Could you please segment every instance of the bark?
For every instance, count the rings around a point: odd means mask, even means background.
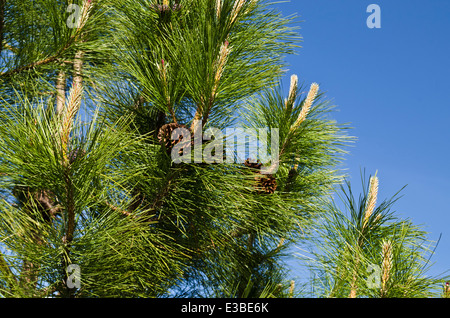
[[[64,109],[65,105],[66,97],[66,75],[65,73],[62,69],[58,74],[56,82],[56,89],[57,93],[56,104],[56,112],[58,115],[62,113]]]
[[[84,53],[83,51],[79,51],[75,53],[73,68],[74,72],[73,77],[73,86],[82,86],[83,84],[82,70]]]

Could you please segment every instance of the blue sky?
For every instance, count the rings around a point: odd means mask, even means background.
[[[399,216],[412,219],[415,224],[422,224],[432,240],[437,240],[442,232],[442,237],[432,261],[434,265],[429,273],[435,275],[450,269],[450,167],[448,160],[450,153],[450,32],[450,0],[402,0],[392,1],[374,0],[370,1],[354,0],[292,0],[288,2],[275,5],[286,15],[297,14],[303,41],[297,55],[287,58],[291,67],[283,83],[288,87],[290,74],[296,73],[306,85],[316,81],[338,110],[332,115],[341,123],[349,123],[354,128],[349,132],[358,139],[346,157],[345,166],[353,184],[360,187],[360,170],[365,168],[368,175],[377,172],[380,182],[379,200],[389,198],[405,185],[403,197],[393,206]],[[369,4],[378,4],[381,9],[381,29],[369,29],[365,23],[369,15],[366,11]]]

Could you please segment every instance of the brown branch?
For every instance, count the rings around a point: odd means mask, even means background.
[[[162,205],[164,200],[167,196],[169,193],[170,188],[173,180],[174,179],[176,174],[172,174],[169,178],[165,186],[157,195],[153,203],[150,208],[150,211],[154,211],[160,208],[161,208]]]
[[[70,164],[70,160],[68,154],[68,144],[70,133],[72,129],[74,119],[79,110],[81,103],[81,99],[83,91],[83,80],[82,73],[84,52],[80,50],[75,53],[73,68],[73,75],[72,88],[70,96],[70,101],[65,110],[63,121],[63,125],[61,133],[64,156],[64,160],[63,165],[65,169],[66,197],[67,223],[66,235],[63,239],[67,256],[69,253],[70,246],[73,240],[76,225],[75,218],[76,206],[75,208],[74,188],[72,181],[72,177]],[[79,32],[87,21],[91,7],[91,0],[85,2],[81,20],[81,24],[78,29]],[[64,291],[67,297],[73,297],[75,291],[66,286]],[[69,264],[69,259],[65,256],[63,260],[64,268],[66,269]],[[65,270],[64,276],[66,282],[68,278],[66,270]],[[85,34],[81,34],[82,38]]]
[[[184,169],[179,170],[171,173],[166,180],[164,185],[162,189],[157,193],[150,206],[145,207],[147,217],[150,217],[150,222],[156,221],[160,222],[161,220],[160,216],[156,214],[156,211],[161,208],[164,202],[164,199],[168,196],[176,178]],[[140,197],[139,201],[134,200],[129,207],[129,214],[133,214],[131,213],[140,207],[145,198],[142,195],[141,191],[137,190],[137,194],[136,196]],[[155,215],[155,217],[151,217],[149,216]],[[117,211],[121,211],[118,208]]]
[[[204,116],[202,123],[202,128],[204,127],[207,122],[209,118],[210,113],[214,102],[215,100],[215,93],[214,95],[210,97],[207,108],[207,111]]]
[[[125,216],[131,216],[131,213],[127,211],[113,205],[107,201],[105,201],[105,203],[109,208],[115,212],[118,212],[124,215]]]
[[[75,55],[73,67],[74,72],[73,79],[73,85],[76,86],[82,86],[83,82],[82,72],[83,62],[84,52],[82,51],[78,51]]]
[[[68,274],[66,270],[70,263],[69,255],[70,251],[71,244],[73,240],[76,225],[75,218],[75,204],[73,186],[71,178],[70,163],[69,165],[66,158],[65,161],[65,170],[64,175],[66,191],[66,201],[67,219],[67,223],[66,232],[62,239],[64,246],[65,254],[64,252],[62,261],[64,274],[64,282],[67,282]],[[74,290],[70,289],[65,283],[62,290],[62,294],[69,298],[73,297],[74,293]]]
[[[21,278],[20,280],[22,288],[27,289],[30,285],[34,288],[36,288],[38,279],[36,272],[38,270],[38,266],[36,269],[33,263],[27,260],[24,260],[23,263],[21,273]]]
[[[66,197],[67,211],[68,217],[67,228],[65,240],[66,243],[69,244],[72,242],[75,228],[75,205],[73,189],[73,185],[71,180],[71,176],[66,172],[65,179],[66,185],[67,199]]]
[[[64,156],[63,165],[65,169],[66,200],[67,218],[67,226],[66,233],[63,239],[65,245],[66,253],[68,256],[70,246],[73,240],[76,225],[75,218],[75,207],[74,188],[72,182],[72,177],[70,163],[70,159],[68,153],[68,144],[70,135],[73,125],[73,121],[80,107],[83,88],[82,78],[81,74],[82,70],[84,53],[82,51],[78,51],[75,55],[73,67],[74,73],[70,100],[64,112],[61,135]],[[74,294],[74,290],[72,290],[67,287],[65,291],[68,297],[72,297]],[[63,263],[65,269],[69,264],[69,260],[64,256]],[[65,281],[68,278],[67,273],[64,274]]]
[[[5,77],[9,77],[18,73],[29,70],[41,65],[47,64],[52,62],[56,59],[58,55],[53,55],[55,56],[52,56],[43,60],[41,60],[37,62],[31,63],[27,65],[20,67],[17,68],[7,72],[1,73],[0,76]]]
[[[196,113],[195,113],[191,127],[191,131],[195,131],[196,129],[196,122],[201,119],[202,119],[203,115],[203,110],[202,103],[199,103],[197,107]]]
[[[73,75],[71,99],[68,106],[65,111],[65,116],[63,122],[63,129],[62,134],[65,157],[64,164],[66,169],[65,176],[67,196],[67,202],[68,222],[66,236],[66,243],[70,244],[73,239],[73,235],[75,228],[75,206],[73,190],[73,186],[71,178],[69,157],[67,154],[67,146],[74,119],[80,107],[83,88],[83,80],[82,73],[84,52],[80,50],[75,53],[73,65]],[[90,0],[84,3],[83,13],[78,31],[82,29],[88,18],[91,5]]]
[[[60,70],[57,77],[56,84],[57,97],[56,100],[56,111],[57,115],[62,114],[65,104],[66,98],[66,75],[64,71]]]

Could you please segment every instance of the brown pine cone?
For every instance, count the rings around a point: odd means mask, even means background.
[[[259,160],[255,163],[250,162],[250,158],[248,158],[244,163],[245,166],[252,169],[259,170],[261,169],[262,165]]]
[[[160,13],[166,12],[170,10],[170,7],[167,5],[153,4],[155,5],[151,5],[151,9],[152,8],[156,11]]]
[[[188,128],[184,125],[175,123],[170,123],[162,126],[160,129],[157,137],[161,145],[165,146],[166,149],[168,153],[170,153],[173,147],[177,144],[182,141],[183,137],[184,136],[180,136],[177,140],[171,140],[172,133],[175,129],[180,128]]]
[[[173,12],[181,10],[182,6],[181,4],[176,3],[172,5],[172,6],[164,4],[163,5],[157,4],[151,5],[150,7],[158,13],[158,15],[162,18],[167,17],[165,16],[170,17],[171,12]]]
[[[277,183],[276,178],[272,175],[263,175],[259,174],[261,173],[262,163],[258,160],[256,163],[251,161],[249,157],[244,163],[245,166],[251,169],[254,169],[255,174],[256,172],[255,179],[256,183],[255,187],[258,194],[270,194],[274,193],[277,187]]]
[[[258,181],[257,188],[257,192],[260,194],[273,194],[277,188],[277,183],[276,178],[272,175],[264,175],[266,176],[261,176]]]

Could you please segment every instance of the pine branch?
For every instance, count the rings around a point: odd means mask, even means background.
[[[83,79],[82,75],[83,63],[83,58],[85,53],[83,51],[79,51],[75,54],[73,68],[74,72],[73,77],[73,85],[77,87],[81,87],[81,91],[83,88]]]
[[[179,169],[178,171],[172,172],[171,173],[165,181],[164,187],[159,191],[150,207],[149,211],[153,212],[161,208],[161,207],[164,202],[164,200],[169,194],[174,181],[179,175],[181,171]]]
[[[364,241],[369,220],[375,209],[377,198],[378,190],[378,186],[379,182],[377,176],[370,177],[369,192],[367,198],[367,203],[365,209],[364,218],[363,222],[362,227],[358,235],[358,241],[357,239],[358,248],[362,248]],[[356,298],[357,284],[356,286],[357,275],[359,264],[359,257],[357,254],[356,259],[354,273],[351,284],[351,289],[350,293],[349,298]]]
[[[363,230],[364,230],[368,223],[370,218],[374,211],[376,204],[378,192],[378,188],[379,182],[378,177],[374,176],[370,178],[369,192],[367,200],[367,204],[366,206],[363,224]]]
[[[107,201],[105,201],[105,203],[109,208],[115,212],[118,212],[125,216],[131,216],[131,213],[128,211],[127,211],[115,206]]]
[[[70,133],[71,133],[74,119],[80,108],[83,91],[83,81],[82,74],[84,51],[77,51],[74,58],[73,69],[73,79],[71,92],[69,98],[69,102],[64,114],[62,130],[62,142],[64,155],[65,179],[66,185],[67,203],[68,222],[65,240],[68,245],[72,242],[75,228],[75,205],[73,189],[70,170],[70,160],[68,154],[68,145]],[[84,5],[79,30],[83,28],[87,20],[91,6],[91,0],[87,0]]]
[[[88,19],[90,11],[92,7],[91,0],[86,0],[83,7],[83,11],[79,26],[76,33],[70,37],[64,46],[58,50],[55,54],[48,57],[39,61],[34,62],[27,65],[24,65],[8,71],[0,73],[0,77],[6,78],[20,73],[26,71],[33,69],[39,66],[45,65],[51,63],[55,61],[63,55],[66,51],[70,49],[73,44],[77,43],[80,38],[83,34],[82,29],[85,25]],[[0,0],[4,2],[7,0]]]
[[[31,63],[27,65],[21,66],[6,72],[0,73],[0,77],[6,78],[20,73],[26,71],[33,69],[39,66],[45,65],[51,63],[55,61],[61,56],[70,48],[73,43],[75,43],[79,36],[79,34],[76,34],[70,38],[64,47],[63,47],[59,50],[53,55],[42,60]]]
[[[64,174],[65,178],[66,196],[67,224],[66,234],[63,239],[66,250],[66,255],[63,260],[64,268],[66,268],[69,264],[68,256],[70,247],[73,240],[76,225],[75,218],[75,212],[76,204],[74,194],[74,187],[72,181],[72,176],[70,164],[70,159],[68,155],[68,144],[74,120],[80,108],[83,91],[83,79],[82,75],[84,51],[80,50],[75,53],[73,65],[73,77],[72,86],[69,98],[69,102],[65,111],[62,124],[62,129],[61,134],[64,158],[63,166],[65,170]],[[78,30],[82,29],[87,21],[91,7],[91,0],[84,1],[84,3],[81,21]],[[68,297],[72,297],[74,291],[68,288],[65,291]],[[64,278],[67,280],[67,273],[65,272]],[[81,35],[83,38],[84,34]]]
[[[56,113],[58,114],[62,114],[66,101],[66,75],[64,71],[60,70],[57,77],[56,84],[56,90],[57,94],[56,103]]]
[[[245,0],[236,0],[233,8],[231,14],[231,24],[233,24],[236,20],[241,11],[242,8],[245,2]]]
[[[30,289],[31,288],[35,289],[37,285],[38,278],[36,274],[36,269],[33,263],[27,260],[24,260],[23,263],[20,275],[20,283],[22,288],[26,290]]]
[[[83,92],[83,88],[82,83],[74,78],[72,86],[70,90],[69,97],[68,101],[62,117],[61,136],[61,141],[62,149],[64,157],[64,165],[67,167],[69,164],[68,148],[67,150],[70,135],[72,128],[74,119],[79,109]]]
[[[231,47],[229,47],[229,42],[225,41],[221,46],[217,59],[214,65],[215,74],[214,75],[214,80],[212,90],[209,97],[203,97],[199,103],[195,114],[191,128],[192,131],[195,131],[197,122],[203,118],[202,124],[203,128],[208,120],[213,105],[217,95],[217,91],[219,87],[220,81],[222,77],[228,57],[231,51]]]
[[[65,166],[70,165],[67,151],[68,151],[67,147],[74,119],[80,108],[83,91],[83,80],[82,73],[84,52],[80,50],[76,52],[73,62],[73,77],[72,86],[69,97],[69,101],[65,110],[62,125],[62,144],[65,162]],[[84,2],[83,11],[80,24],[78,28],[78,32],[82,29],[87,21],[91,7],[91,0],[88,0]],[[83,37],[84,33],[80,36]]]
[[[351,288],[349,296],[349,298],[356,298],[357,294],[357,276],[359,264],[359,255],[356,255],[355,266],[354,272],[351,283]]]
[[[290,128],[289,133],[287,136],[280,149],[280,158],[284,153],[293,136],[293,132],[297,129],[306,118],[318,93],[319,87],[318,83],[313,83],[307,96],[304,102],[300,113],[297,119],[294,124]],[[286,111],[290,116],[296,97],[297,99],[298,79],[297,75],[291,75],[291,83],[290,87],[289,96],[285,101],[285,107]]]
[[[291,77],[290,87],[289,94],[288,98],[285,101],[285,106],[288,113],[290,115],[291,112],[294,105],[295,101],[297,97],[298,85],[298,76],[295,74],[294,73]]]
[[[222,9],[222,0],[216,0],[216,17],[218,21],[220,18],[221,13]]]
[[[306,118],[311,108],[313,103],[317,96],[319,88],[319,86],[317,83],[313,83],[311,86],[310,90],[304,103],[302,107],[302,109],[296,121],[292,127],[291,126],[291,130],[293,130],[297,128]]]
[[[66,189],[66,193],[67,199],[66,197],[67,220],[67,227],[66,234],[64,239],[64,243],[66,243],[69,247],[71,243],[72,242],[75,228],[75,206],[73,186],[69,172],[70,171],[66,171],[65,175]]]
[[[381,292],[381,297],[385,297],[387,290],[387,285],[390,278],[391,272],[393,265],[393,250],[392,242],[388,240],[382,243],[382,263]]]

